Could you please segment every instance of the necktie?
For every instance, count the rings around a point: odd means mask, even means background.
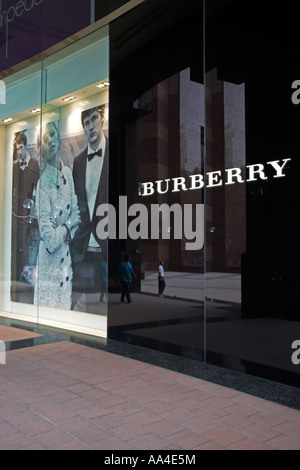
[[[88,155],[88,161],[91,161],[94,157],[94,156],[98,155],[100,158],[102,155],[102,149],[99,150],[99,151],[89,154]]]

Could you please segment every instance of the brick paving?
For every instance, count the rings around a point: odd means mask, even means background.
[[[57,342],[13,350],[6,353],[6,365],[0,365],[0,450],[200,450],[300,450],[300,411],[206,381],[101,350],[67,341]]]

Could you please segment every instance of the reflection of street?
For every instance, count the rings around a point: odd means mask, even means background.
[[[292,321],[264,316],[260,318],[245,318],[241,313],[239,304],[217,301],[213,302],[207,301],[206,321],[204,324],[204,305],[198,301],[191,302],[188,298],[189,294],[185,294],[186,298],[179,298],[179,293],[184,295],[184,287],[177,291],[177,298],[169,297],[170,291],[166,291],[166,298],[160,298],[157,294],[157,280],[152,275],[147,285],[148,293],[132,293],[133,304],[121,303],[119,294],[109,294],[108,318],[109,338],[118,340],[151,349],[157,349],[172,354],[202,361],[204,346],[206,344],[206,358],[208,363],[213,364],[256,375],[266,377],[266,370],[270,379],[281,382],[285,381],[291,385],[299,384],[299,375],[291,360],[291,347],[297,328],[297,323]],[[171,292],[179,283],[179,278],[173,272]],[[211,292],[218,292],[218,287],[223,286],[216,276],[215,280],[217,289]],[[153,293],[149,292],[152,287]]]
[[[34,287],[32,283],[26,282],[22,279],[23,280],[17,281],[12,280],[11,283],[11,291],[12,293],[16,293],[18,294],[18,298],[16,300],[13,296],[11,301],[16,301],[21,303],[32,304],[33,304],[33,293]]]
[[[12,281],[11,285],[13,290],[18,293],[18,302],[26,304],[32,304],[34,311],[39,309],[40,305],[33,305],[33,292],[34,286],[32,283],[20,281]],[[99,298],[100,292],[96,291],[93,293],[85,295],[85,308],[89,314],[93,314],[107,316],[107,302],[99,302]],[[49,307],[50,309],[53,307]],[[54,311],[57,309],[53,309]]]
[[[210,272],[206,274],[198,273],[172,272],[165,272],[166,280],[166,284],[165,295],[168,296],[200,301],[203,301],[205,295],[208,300],[212,299],[216,301],[220,301],[235,303],[241,303],[241,278],[240,274],[232,273],[220,273]],[[152,272],[147,272],[141,286],[142,293],[158,294],[158,283],[157,274]],[[204,281],[206,284],[206,292],[204,293]]]

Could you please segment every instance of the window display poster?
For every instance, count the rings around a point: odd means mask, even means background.
[[[40,126],[22,130],[13,135],[13,162],[11,268],[11,301],[29,303],[47,307],[70,310],[87,311],[90,297],[103,297],[103,292],[106,288],[105,275],[101,281],[99,266],[106,265],[106,242],[97,238],[96,227],[98,220],[96,210],[99,205],[107,201],[108,148],[106,114],[108,107],[107,103],[83,111],[77,115],[80,123],[74,123],[74,117],[44,123]]]

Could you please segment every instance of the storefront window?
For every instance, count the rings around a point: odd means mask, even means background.
[[[207,209],[211,210],[207,222],[207,280],[216,275],[217,283],[207,300],[207,361],[218,365],[294,385],[299,384],[299,368],[292,359],[293,352],[292,345],[299,334],[298,304],[299,300],[299,277],[295,268],[299,259],[299,244],[295,241],[299,235],[299,223],[295,214],[297,195],[295,180],[299,171],[298,146],[299,116],[291,98],[293,92],[292,85],[297,74],[295,40],[296,24],[288,8],[270,7],[267,1],[258,11],[252,4],[233,1],[214,10],[211,2],[207,2],[206,32],[206,119],[207,139],[206,159],[208,168],[222,171],[216,175],[215,188],[207,188]],[[276,33],[284,24],[288,25],[289,34],[281,37]],[[273,81],[268,91],[263,87],[267,76]],[[251,37],[250,24],[255,26],[255,39]]]
[[[11,287],[3,292],[3,308],[18,317],[64,328],[88,332],[106,336],[107,297],[107,239],[98,239],[96,230],[98,219],[96,213],[98,206],[107,202],[108,148],[108,104],[109,100],[108,41],[107,30],[103,29],[47,58],[33,67],[11,76],[7,82],[7,100],[11,109],[8,116],[2,118],[2,131],[5,141],[3,152],[6,156],[6,180],[5,193],[7,210],[4,231],[6,285]]]
[[[36,320],[37,316],[37,309],[33,305],[33,296],[34,274],[37,257],[37,248],[39,235],[36,219],[33,213],[37,182],[40,174],[36,146],[36,134],[34,130],[38,128],[40,120],[41,98],[41,64],[35,64],[27,69],[17,73],[5,80],[6,104],[0,110],[6,114],[1,116],[1,150],[3,170],[1,173],[5,192],[3,228],[4,258],[4,268],[3,273],[4,277],[2,297],[3,311],[14,312],[13,302],[16,302],[16,314],[21,313],[20,305],[29,303],[32,308],[28,308],[24,305],[24,311],[31,319]]]
[[[200,185],[199,175],[204,168],[205,91],[203,69],[203,53],[202,2],[191,2],[190,8],[184,10],[172,2],[152,2],[143,7],[142,17],[147,19],[147,37],[141,34],[133,39],[128,32],[135,26],[137,10],[111,24],[110,32],[111,46],[111,119],[110,124],[111,160],[119,172],[110,172],[110,199],[121,213],[127,212],[128,235],[110,243],[110,278],[115,280],[110,297],[108,323],[108,333],[111,338],[203,361],[205,354],[205,235],[204,229],[205,211],[204,189]],[[129,305],[122,304],[119,289],[118,266],[125,253],[129,255],[137,278],[133,278],[131,286],[133,303]],[[125,68],[131,71],[129,76],[123,73]],[[129,40],[121,42],[122,36]]]
[[[297,42],[292,29],[287,39],[277,37],[281,22],[281,9],[272,8],[272,24],[269,18],[269,9],[260,8],[259,15],[251,3],[246,9],[240,2],[205,2],[190,2],[185,10],[172,2],[151,1],[113,23],[110,28],[111,50],[111,160],[119,170],[110,174],[110,199],[127,216],[128,236],[113,242],[110,269],[112,292],[107,334],[111,338],[295,385],[299,382],[299,371],[293,358],[293,348],[298,332],[299,277],[297,268],[299,259],[299,224],[296,212],[299,137],[297,108],[299,93],[295,58],[298,52],[290,47]],[[117,266],[124,253],[129,253],[138,276],[131,285],[134,301],[126,310],[119,302]],[[255,41],[243,22],[246,16],[253,20],[248,24],[257,25]],[[159,274],[161,260],[165,275],[165,287],[159,285]],[[134,29],[145,17],[148,21],[144,28]],[[185,210],[190,210],[188,217],[184,218]],[[286,25],[291,20],[287,12]]]

